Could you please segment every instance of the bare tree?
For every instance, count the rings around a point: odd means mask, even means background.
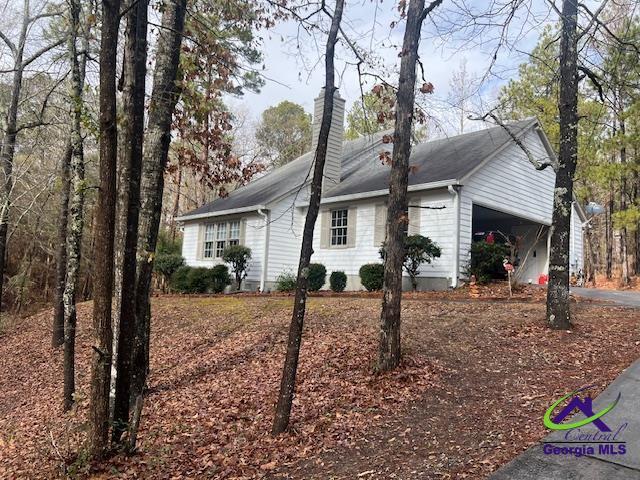
[[[124,111],[127,121],[123,135],[123,145],[124,161],[127,165],[128,178],[122,179],[128,183],[124,230],[124,252],[122,266],[121,297],[120,304],[116,384],[112,438],[115,443],[119,443],[123,434],[128,429],[131,382],[131,362],[135,328],[136,296],[136,259],[140,205],[140,186],[142,167],[144,132],[144,112],[147,47],[148,0],[136,0],[128,7],[125,52]]]
[[[435,0],[425,7],[425,0],[410,0],[406,16],[406,26],[401,54],[401,62],[396,104],[396,113],[394,133],[386,231],[386,252],[379,346],[378,368],[383,371],[396,368],[399,364],[401,356],[400,334],[402,282],[405,238],[407,234],[408,214],[407,189],[408,185],[409,161],[411,150],[411,133],[413,124],[416,80],[416,68],[418,60],[418,48],[423,21],[429,13],[442,3],[442,0]]]
[[[286,355],[272,432],[274,435],[284,432],[288,427],[295,386],[306,304],[309,267],[311,256],[313,252],[313,233],[319,211],[322,188],[323,173],[334,106],[335,82],[334,57],[344,5],[344,0],[337,0],[333,14],[329,14],[323,2],[322,8],[332,19],[326,46],[325,59],[325,79],[323,113],[315,154],[313,176],[310,188],[310,198],[305,220],[297,278],[296,292],[293,311],[289,331]]]
[[[60,198],[60,210],[58,216],[58,220],[56,256],[56,268],[54,302],[54,310],[52,334],[52,347],[60,347],[64,342],[64,309],[63,296],[65,287],[67,266],[67,250],[66,246],[70,191],[71,185],[70,176],[72,149],[70,142],[68,142],[60,162],[60,166],[59,173],[61,185]]]
[[[79,274],[84,220],[85,172],[83,139],[81,125],[83,112],[82,95],[85,72],[85,61],[79,62],[77,44],[79,34],[81,10],[80,0],[69,0],[69,17],[68,52],[71,71],[70,101],[72,108],[70,143],[71,148],[70,179],[69,202],[66,241],[66,267],[65,284],[63,293],[64,331],[64,397],[63,406],[65,411],[70,409],[74,400],[73,396],[75,392],[75,367],[76,305],[76,293]]]
[[[95,239],[93,280],[94,290],[93,322],[94,326],[92,342],[93,353],[92,364],[90,406],[90,424],[89,445],[91,457],[98,458],[102,456],[108,444],[109,422],[109,399],[112,347],[111,305],[113,290],[113,254],[116,190],[117,150],[116,97],[116,56],[120,15],[120,0],[103,0],[100,55],[100,143],[99,190],[96,209],[99,213],[95,220]]]
[[[570,229],[573,195],[573,180],[577,164],[578,92],[578,33],[577,29],[578,7],[577,0],[563,0],[561,18],[560,77],[559,113],[560,117],[560,143],[554,193],[554,202],[551,232],[551,247],[549,255],[549,277],[547,299],[547,321],[552,329],[570,329],[569,276],[569,257]]]
[[[171,127],[172,117],[179,95],[176,83],[186,8],[186,0],[170,0],[165,4],[157,46],[153,82],[153,90],[148,115],[148,124],[144,142],[144,153],[142,169],[141,196],[141,204],[138,235],[137,274],[135,309],[135,323],[130,392],[134,405],[130,423],[129,448],[135,450],[137,434],[143,403],[143,396],[149,362],[150,305],[150,286],[161,215],[164,183],[164,170],[166,166],[171,136]]]
[[[44,11],[33,15],[30,5],[30,0],[23,0],[22,21],[19,32],[17,43],[13,42],[6,33],[0,30],[0,38],[7,46],[11,54],[13,62],[12,71],[13,75],[9,103],[6,113],[5,129],[2,133],[2,141],[0,145],[0,168],[2,175],[0,189],[0,309],[1,307],[3,279],[4,277],[10,204],[13,185],[12,171],[18,133],[22,130],[38,126],[43,123],[42,115],[37,121],[25,123],[19,123],[19,107],[25,69],[48,52],[65,42],[63,38],[41,47],[29,56],[25,50],[27,45],[29,33],[40,20],[59,15],[57,11]],[[42,106],[43,113],[46,106],[46,101]]]

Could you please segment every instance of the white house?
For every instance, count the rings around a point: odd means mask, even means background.
[[[419,289],[443,289],[457,286],[469,261],[472,242],[494,231],[517,239],[520,266],[515,273],[522,281],[536,281],[548,268],[549,230],[551,223],[555,173],[550,167],[538,172],[505,128],[495,126],[484,130],[426,142],[412,148],[409,182],[409,234],[419,233],[430,238],[442,248],[442,256],[421,268]],[[211,266],[220,262],[220,254],[225,246],[239,243],[252,248],[252,259],[245,285],[247,289],[268,291],[274,287],[277,277],[284,272],[296,273],[314,155],[310,152],[231,193],[178,218],[184,228],[183,255],[190,266]],[[315,229],[313,262],[323,263],[329,272],[339,270],[348,274],[347,289],[361,289],[358,272],[362,264],[380,261],[379,248],[384,239],[390,166],[380,162],[380,152],[391,149],[391,145],[382,143],[382,134],[343,142],[344,100],[336,94],[326,165],[320,214]],[[537,119],[515,122],[508,127],[538,160],[543,161],[554,155]],[[574,203],[571,226],[571,269],[575,272],[583,268],[582,225],[586,219],[580,207]],[[314,138],[318,136],[323,97],[322,93],[315,101]]]

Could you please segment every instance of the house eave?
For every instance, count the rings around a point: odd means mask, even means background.
[[[261,210],[266,210],[266,205],[251,205],[253,206],[241,207],[233,209],[223,210],[211,212],[207,212],[191,215],[186,215],[174,218],[177,222],[182,222],[207,218],[223,216],[228,215],[251,212]]]
[[[330,204],[377,197],[389,195],[389,188],[378,190],[323,198],[321,200],[321,204]],[[456,185],[460,183],[457,179],[450,179],[442,181],[411,185],[408,186],[408,192],[428,190],[447,187],[450,185]],[[309,205],[309,201],[302,201],[300,202],[296,202],[295,206],[299,208],[306,207]]]

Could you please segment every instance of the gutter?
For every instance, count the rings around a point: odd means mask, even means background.
[[[262,216],[264,219],[264,237],[263,258],[261,274],[260,285],[260,292],[264,294],[267,279],[268,269],[268,260],[269,246],[270,228],[269,213],[264,213],[262,207],[257,210],[258,215]]]
[[[190,215],[186,215],[179,217],[174,218],[176,221],[181,222],[205,218],[236,214],[264,210],[262,209],[266,209],[266,205],[252,205],[254,206],[241,207],[232,209],[210,212],[208,212]]]
[[[384,189],[357,193],[332,197],[326,197],[321,199],[321,204],[328,204],[356,200],[384,196],[389,195],[389,189]],[[449,179],[447,180],[411,185],[408,186],[407,191],[410,192],[426,190],[447,187],[453,184],[458,184],[458,179]],[[309,206],[309,201],[303,201],[301,202],[296,202],[295,207],[305,207]]]
[[[460,250],[460,191],[463,185],[448,185],[447,190],[453,197],[454,223],[454,251],[451,284],[452,289],[458,286]]]

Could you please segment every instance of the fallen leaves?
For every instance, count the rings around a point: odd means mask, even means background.
[[[448,293],[416,294],[414,301],[404,302],[403,319],[404,364],[399,371],[377,375],[372,374],[377,344],[378,298],[317,297],[309,300],[290,432],[273,438],[270,430],[283,359],[292,298],[274,297],[154,298],[150,388],[140,430],[140,453],[129,458],[121,454],[98,466],[88,465],[78,453],[85,438],[90,354],[89,344],[90,304],[80,305],[78,345],[78,406],[67,416],[61,413],[61,353],[49,347],[50,311],[28,318],[0,338],[0,467],[0,478],[48,478],[71,472],[103,478],[310,478],[407,478],[419,478],[415,471],[445,478],[482,478],[545,434],[540,418],[552,398],[588,381],[602,387],[639,355],[637,319],[626,310],[578,305],[577,324],[572,333],[549,331],[544,324],[544,305],[530,301],[542,289],[523,290],[523,303],[464,302],[464,290]],[[495,298],[502,294],[503,286],[492,286]],[[452,302],[437,302],[438,294]]]

